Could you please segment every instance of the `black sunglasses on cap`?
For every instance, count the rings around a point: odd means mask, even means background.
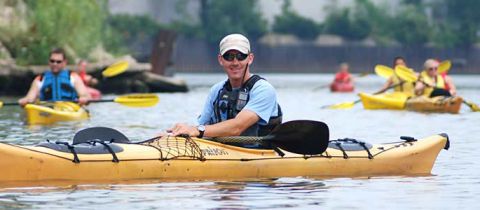
[[[222,56],[225,60],[229,61],[233,61],[235,58],[239,61],[241,61],[245,60],[248,56],[248,54],[238,53],[226,52],[228,53],[223,54]]]

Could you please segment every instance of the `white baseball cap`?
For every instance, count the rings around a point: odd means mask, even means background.
[[[232,34],[225,36],[220,42],[219,46],[220,50],[220,54],[222,55],[228,51],[231,50],[237,50],[242,53],[246,54],[250,53],[250,43],[248,39],[244,36],[240,34]]]

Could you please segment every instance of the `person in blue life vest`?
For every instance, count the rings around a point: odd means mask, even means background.
[[[18,100],[18,102],[22,107],[29,103],[34,103],[38,98],[42,101],[78,101],[79,104],[86,104],[90,98],[82,80],[77,73],[66,69],[67,61],[64,50],[60,48],[50,51],[49,62],[49,69],[42,74],[37,76],[33,81],[29,90],[26,96]]]
[[[219,48],[218,61],[227,75],[228,79],[217,83],[211,88],[202,112],[198,119],[198,126],[194,126],[183,123],[176,124],[169,131],[175,136],[182,135],[187,135],[200,138],[205,137],[242,136],[262,136],[266,135],[282,122],[282,112],[278,102],[276,92],[273,86],[266,80],[261,77],[250,72],[250,67],[254,59],[254,55],[251,51],[249,40],[244,36],[240,34],[231,34],[226,36],[220,41]]]

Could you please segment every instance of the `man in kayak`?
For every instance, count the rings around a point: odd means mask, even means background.
[[[414,93],[414,84],[410,82],[407,82],[403,80],[394,73],[386,82],[382,88],[376,93],[382,93],[386,91],[395,85],[394,90],[396,92],[404,92],[413,95]],[[403,66],[408,67],[404,58],[400,56],[398,56],[394,58],[393,67],[394,68],[397,66]]]
[[[250,72],[250,65],[253,63],[254,55],[251,51],[249,40],[244,36],[240,34],[230,34],[221,40],[219,46],[220,50],[217,58],[219,63],[229,78],[216,84],[211,88],[202,112],[198,119],[199,126],[193,126],[181,123],[177,124],[170,130],[174,136],[185,134],[191,136],[202,138],[200,137],[245,136],[261,136],[266,135],[282,122],[282,113],[278,103],[275,89],[271,84],[261,77]]]
[[[38,76],[34,79],[26,96],[18,100],[18,102],[21,106],[25,106],[28,103],[34,103],[38,98],[42,101],[77,101],[81,104],[86,104],[90,98],[81,79],[78,74],[67,69],[66,70],[67,60],[64,50],[60,48],[50,51],[49,64],[50,69]]]
[[[335,76],[334,80],[330,86],[331,91],[334,92],[338,91],[341,92],[350,92],[354,90],[353,82],[353,78],[349,72],[349,65],[346,63],[341,63],[338,71],[335,75]]]
[[[438,70],[439,62],[434,59],[427,59],[424,64],[424,70],[420,74],[419,80],[416,82],[415,91],[415,95],[423,95],[431,97],[440,96],[456,96],[456,88],[451,78],[447,79],[443,76],[438,74]]]

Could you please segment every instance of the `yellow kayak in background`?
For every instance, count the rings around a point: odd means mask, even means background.
[[[429,112],[450,113],[455,114],[459,113],[463,101],[462,97],[457,96],[453,97],[438,96],[432,98],[424,96],[418,96],[420,97],[415,97],[407,100],[406,105],[407,110],[423,112]]]
[[[421,139],[403,138],[399,142],[373,145],[351,139],[345,139],[330,141],[328,148],[323,153],[315,155],[306,155],[268,149],[252,149],[196,138],[164,137],[153,139],[140,143],[82,143],[68,146],[63,143],[46,142],[35,146],[22,146],[10,144],[0,143],[0,183],[13,182],[25,182],[38,181],[43,182],[59,180],[64,181],[87,182],[106,182],[145,179],[155,179],[167,181],[186,180],[220,180],[242,178],[257,178],[290,177],[302,176],[307,177],[343,177],[405,175],[430,175],[435,161],[442,148],[448,149],[449,143],[447,134],[440,134]]]
[[[364,93],[359,93],[360,98],[365,109],[387,109],[402,110],[405,108],[405,104],[409,96],[410,95],[402,92],[388,92],[390,93],[376,94],[377,95]]]
[[[31,104],[27,104],[24,108],[26,115],[26,120],[28,124],[52,124],[57,122],[66,121],[71,121],[84,120],[89,118],[89,112],[77,104],[72,102],[51,102],[53,103]]]
[[[451,113],[455,114],[459,113],[463,100],[460,96],[451,97],[439,96],[431,98],[425,96],[409,97],[409,95],[401,92],[392,92],[388,93],[374,95],[365,93],[359,93],[362,103],[365,109],[380,109],[407,110],[421,112]]]

